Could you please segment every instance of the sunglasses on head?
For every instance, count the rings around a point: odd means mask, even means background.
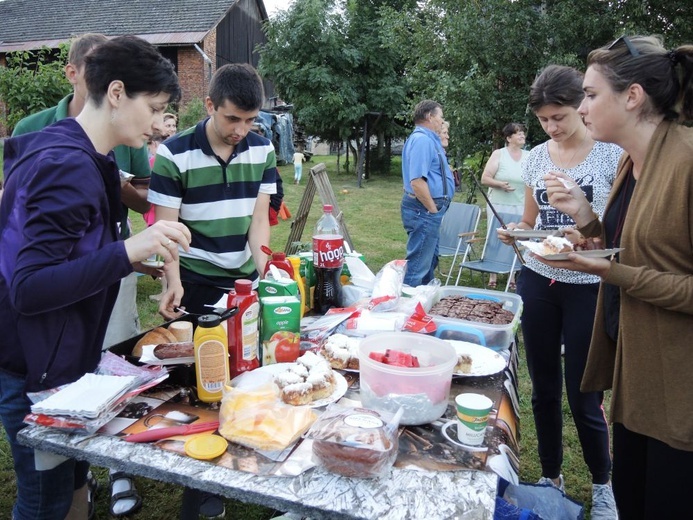
[[[624,35],[616,40],[609,46],[607,50],[611,50],[622,42],[624,43],[632,57],[636,57],[640,55],[640,53],[627,36]]]

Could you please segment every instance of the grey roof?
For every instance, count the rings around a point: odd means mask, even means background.
[[[166,44],[194,43],[201,41],[205,34],[216,26],[239,0],[0,0],[0,52],[23,49],[34,49],[46,45],[52,47],[77,35],[89,32],[98,32],[110,36],[130,34],[141,36],[153,43]],[[264,1],[258,0],[265,19]]]

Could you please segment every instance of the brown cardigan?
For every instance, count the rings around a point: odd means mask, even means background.
[[[621,301],[618,343],[611,341],[605,331],[602,292],[599,297],[591,345],[582,385],[582,391],[594,391],[612,388],[611,419],[632,431],[655,438],[677,449],[693,451],[693,130],[670,122],[662,122],[653,134],[642,171],[635,187],[622,234],[620,262],[613,264],[605,281],[620,287]],[[608,205],[612,203],[633,163],[626,154],[621,163]],[[589,236],[598,236],[602,226],[594,222],[580,230]]]

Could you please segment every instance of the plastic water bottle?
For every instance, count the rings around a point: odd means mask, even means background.
[[[344,253],[343,236],[338,222],[332,213],[333,205],[323,205],[324,214],[317,222],[313,236],[313,258],[316,283],[313,307],[315,312],[319,314],[325,314],[331,307],[342,307],[342,287],[340,278],[344,260]]]

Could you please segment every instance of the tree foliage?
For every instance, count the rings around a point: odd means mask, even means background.
[[[64,66],[67,61],[68,45],[61,45],[57,51],[46,48],[33,52],[27,51],[9,53],[6,58],[7,62],[7,67],[0,67],[0,99],[6,105],[6,114],[0,114],[0,122],[10,131],[23,118],[46,108],[56,105],[61,98],[71,92],[72,88],[64,73]]]
[[[451,125],[450,153],[460,162],[470,155],[485,153],[502,144],[501,128],[510,121],[525,123],[529,128],[528,140],[532,145],[547,139],[527,105],[529,87],[540,70],[551,63],[583,68],[588,52],[624,34],[662,34],[667,47],[693,42],[693,24],[689,0],[301,0],[296,0],[291,9],[268,25],[268,43],[262,50],[261,69],[274,81],[279,93],[295,106],[297,116],[308,132],[332,141],[352,137],[361,129],[366,112],[380,112],[387,116],[382,123],[391,136],[402,130],[395,122],[411,126],[411,108],[423,98],[439,100]]]
[[[359,140],[366,119],[370,113],[369,124],[376,124],[371,130],[384,138],[402,134],[402,129],[395,122],[407,100],[407,83],[400,80],[404,71],[404,62],[399,52],[388,45],[378,27],[379,6],[390,2],[383,0],[296,0],[289,9],[267,24],[266,31],[268,42],[260,50],[260,72],[273,81],[279,95],[294,105],[295,115],[306,133],[317,136],[327,141]],[[416,0],[396,0],[397,5],[414,5]]]
[[[615,9],[620,23],[621,33],[634,34],[655,34],[663,36],[665,44],[671,48],[679,45],[693,43],[693,11],[689,0],[620,0],[615,3]]]
[[[541,4],[528,0],[508,1],[504,0],[433,0],[425,3],[416,17],[391,11],[385,18],[393,47],[402,48],[408,43],[417,51],[408,53],[407,75],[411,78],[414,92],[420,93],[411,103],[423,98],[434,98],[443,104],[445,117],[451,122],[451,153],[461,161],[465,156],[482,151],[488,156],[490,149],[503,143],[499,131],[510,121],[525,123],[530,127],[529,135],[535,142],[546,139],[527,107],[528,89],[537,73],[548,64],[555,63],[580,67],[589,50],[608,41],[613,33],[612,14],[609,4],[598,0],[560,0]]]

